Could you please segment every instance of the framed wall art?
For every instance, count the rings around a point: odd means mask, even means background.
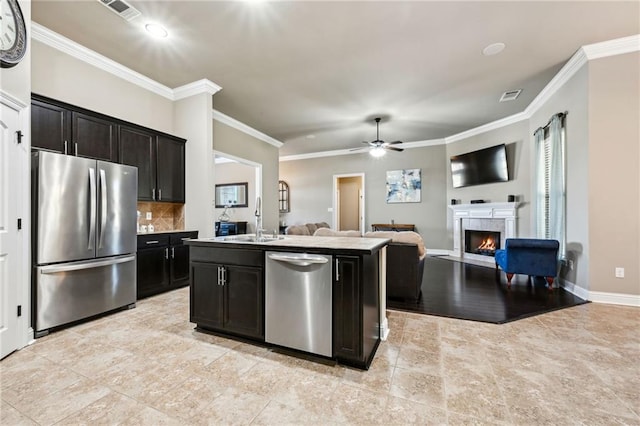
[[[388,204],[393,203],[410,203],[421,202],[421,169],[405,169],[401,170],[386,171],[386,201]]]

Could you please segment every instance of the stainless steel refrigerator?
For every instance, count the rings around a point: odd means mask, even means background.
[[[134,306],[136,299],[137,168],[113,163],[48,152],[40,151],[33,153],[32,165],[33,259],[34,266],[33,285],[33,326],[37,337],[47,334],[49,329],[126,306]]]

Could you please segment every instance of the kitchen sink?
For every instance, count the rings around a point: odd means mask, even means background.
[[[220,237],[215,238],[216,241],[235,242],[242,243],[240,242],[255,243],[262,243],[275,241],[284,239],[284,236],[275,236],[277,237],[269,236],[265,236],[261,238],[257,238],[255,235],[247,234],[239,235]]]

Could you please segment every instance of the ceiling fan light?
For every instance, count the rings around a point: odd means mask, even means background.
[[[379,146],[378,147],[372,148],[369,152],[372,157],[379,158],[385,155],[385,149]]]

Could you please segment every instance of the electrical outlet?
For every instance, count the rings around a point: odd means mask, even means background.
[[[618,278],[624,278],[624,272],[625,272],[623,267],[616,267],[615,270],[615,277]]]
[[[146,220],[152,220],[152,212],[146,212]]]

